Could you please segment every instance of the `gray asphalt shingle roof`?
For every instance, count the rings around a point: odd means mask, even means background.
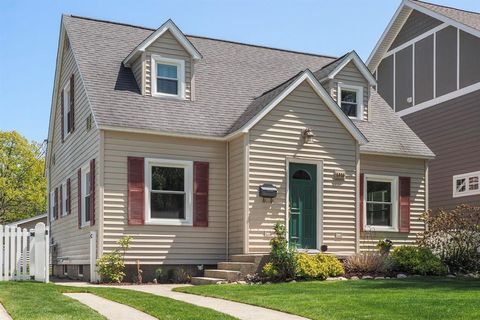
[[[447,17],[457,21],[463,24],[478,30],[480,31],[480,13],[463,10],[445,6],[435,4],[421,1],[414,0],[413,2],[430,10]]]
[[[155,30],[140,27],[73,16],[63,16],[63,22],[80,71],[96,122],[101,127],[111,127],[146,130],[218,137],[222,137],[238,129],[265,106],[305,69],[319,70],[315,73],[323,74],[322,67],[329,68],[340,60],[331,57],[269,48],[195,36],[186,36],[204,57],[195,66],[195,101],[170,100],[141,95],[131,70],[122,65],[122,61],[140,43]],[[370,107],[374,119],[380,119],[380,122],[355,123],[370,142],[364,148],[377,152],[429,156],[434,155],[377,94],[378,98],[372,99]],[[382,136],[390,136],[384,140]],[[397,134],[390,133],[398,130]]]

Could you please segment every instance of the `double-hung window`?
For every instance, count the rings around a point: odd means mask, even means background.
[[[398,177],[388,176],[366,175],[364,183],[365,183],[364,191],[366,191],[364,195],[365,199],[365,230],[380,231],[397,231],[398,227]]]
[[[61,208],[62,208],[61,216],[66,216],[68,213],[68,204],[69,202],[67,190],[67,184],[65,181],[62,185],[62,195],[61,200],[62,198],[62,204]]]
[[[363,117],[363,88],[359,86],[355,86],[347,85],[340,83],[338,86],[338,103],[343,112],[349,117],[353,119],[357,119],[361,120]]]
[[[152,95],[157,96],[162,96],[178,98],[184,98],[185,85],[184,81],[185,75],[185,64],[184,60],[167,58],[156,55],[152,55]]]
[[[480,194],[480,171],[476,171],[478,172],[473,172],[465,174],[455,175],[453,178],[453,197],[459,197]]]
[[[50,218],[52,221],[55,220],[55,194],[54,189],[53,189],[50,194],[49,202],[50,208]]]
[[[72,118],[71,111],[71,84],[69,79],[63,89],[63,121],[64,137],[68,137],[66,136],[72,131],[71,124],[71,116]]]
[[[82,198],[81,196],[82,204],[82,216],[81,218],[82,226],[86,226],[89,225],[91,218],[91,210],[92,212],[91,203],[91,192],[92,188],[91,181],[90,167],[91,166],[87,165],[82,168],[81,174],[82,176],[81,186],[82,184]]]
[[[192,225],[192,187],[193,163],[190,161],[166,160],[156,159],[146,159],[145,165],[146,197],[146,223],[157,224],[180,225]]]

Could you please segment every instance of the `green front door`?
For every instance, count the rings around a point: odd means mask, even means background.
[[[295,163],[289,163],[289,170],[289,240],[291,245],[298,248],[311,249],[316,249],[317,219],[317,214],[316,210],[317,206],[317,166],[313,164]]]

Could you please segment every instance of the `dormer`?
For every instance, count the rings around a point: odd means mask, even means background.
[[[372,87],[376,85],[376,80],[355,51],[351,51],[328,65],[317,71],[315,75],[337,103],[344,113],[352,120],[368,120],[368,103],[370,96],[370,91]]]
[[[131,68],[142,95],[152,96],[160,99],[165,98],[169,99],[194,100],[194,91],[193,72],[195,63],[202,58],[200,53],[174,23],[172,20],[168,20],[141,43],[127,56],[123,62],[124,66]]]

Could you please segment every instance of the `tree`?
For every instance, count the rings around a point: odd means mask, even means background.
[[[46,180],[44,174],[44,157],[41,144],[34,142],[30,142],[16,131],[0,131],[0,224],[9,223],[9,222],[34,216],[45,212],[46,208],[46,198],[45,194],[46,186]]]

